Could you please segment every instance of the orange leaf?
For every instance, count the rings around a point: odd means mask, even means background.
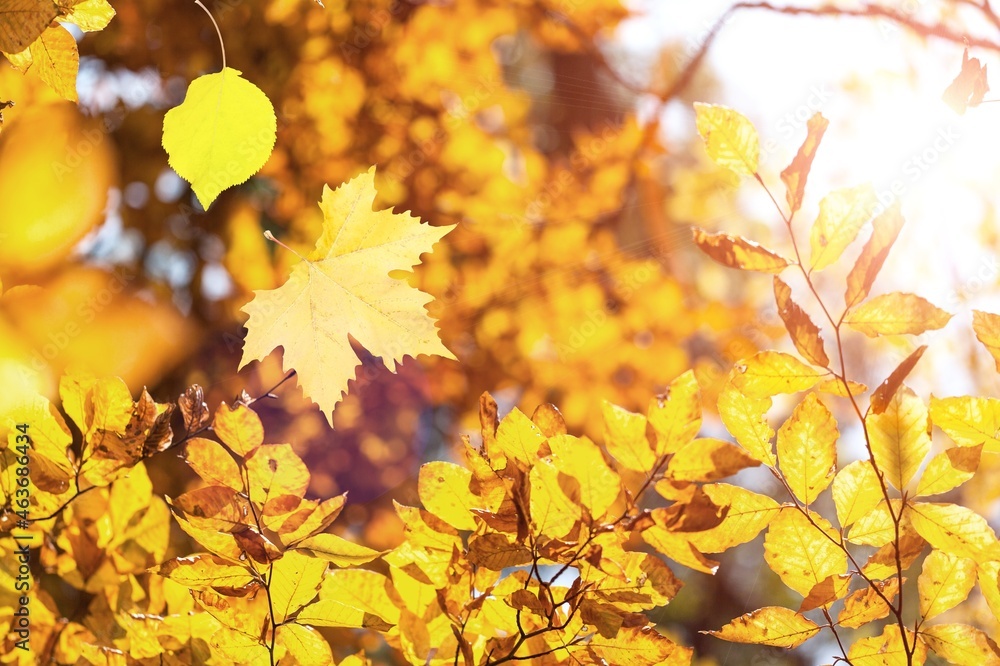
[[[873,231],[847,278],[847,288],[845,294],[845,303],[847,308],[851,308],[866,298],[886,258],[902,227],[904,221],[900,211],[899,203],[896,203],[872,221]]]
[[[922,356],[927,347],[923,345],[918,348],[899,364],[895,370],[876,389],[872,395],[870,404],[871,412],[877,415],[883,413],[902,383]]]
[[[694,227],[693,232],[695,242],[702,251],[715,261],[725,266],[736,269],[760,271],[770,273],[779,273],[792,262],[750,240],[722,233],[711,234]]]
[[[793,301],[790,287],[777,276],[773,278],[775,298],[778,312],[796,348],[807,360],[816,365],[824,367],[829,366],[829,359],[825,351],[823,342],[819,329],[800,306]]]
[[[807,136],[790,165],[781,172],[780,176],[786,187],[786,198],[792,215],[801,208],[807,178],[815,155],[829,122],[821,113],[817,112],[807,121]]]
[[[983,344],[993,357],[998,372],[1000,372],[1000,315],[973,310],[973,326],[977,339]]]

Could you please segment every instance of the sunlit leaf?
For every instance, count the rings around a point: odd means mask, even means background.
[[[771,397],[750,398],[734,387],[731,382],[727,382],[718,398],[718,409],[719,415],[728,430],[751,456],[765,464],[773,467],[777,463],[771,441],[775,433],[768,423],[766,415],[772,404]]]
[[[922,570],[918,579],[919,609],[921,617],[926,620],[934,617],[956,606],[967,598],[976,582],[976,565],[972,560],[960,557],[938,550],[933,550],[924,561]]]
[[[832,414],[814,393],[810,393],[796,407],[792,414],[779,430],[777,440],[777,451],[779,466],[791,490],[800,501],[807,505],[812,503],[833,479],[836,471],[836,445],[839,435],[836,421]]]
[[[743,115],[727,107],[700,103],[695,103],[696,121],[698,131],[704,140],[709,157],[717,164],[740,174],[752,176],[757,172],[760,148],[757,133],[752,123]]]
[[[803,199],[807,179],[817,150],[830,122],[821,113],[817,112],[807,121],[807,136],[790,165],[782,171],[780,176],[786,187],[786,197],[791,215],[800,209]]]
[[[896,202],[872,221],[873,231],[847,278],[847,286],[845,294],[845,304],[847,308],[853,307],[866,298],[894,243],[904,223],[900,210],[900,204]]]
[[[926,349],[926,345],[919,347],[900,363],[880,385],[876,388],[871,397],[870,408],[872,413],[877,415],[883,413],[898,389],[920,359]]]
[[[916,502],[911,505],[910,518],[916,531],[935,548],[956,556],[971,559],[978,563],[1000,559],[1000,545],[994,532],[985,519],[973,510],[959,505],[943,503],[926,503]]]
[[[852,328],[870,337],[877,337],[881,335],[920,334],[926,331],[940,329],[948,323],[952,315],[940,309],[921,297],[908,293],[894,292],[872,298],[853,309],[842,320]]]
[[[970,480],[975,474],[979,467],[983,446],[981,445],[966,447],[955,447],[945,450],[931,459],[920,478],[915,496],[933,495],[947,492]]]
[[[788,648],[796,647],[820,632],[820,627],[799,613],[783,607],[765,607],[737,618],[717,631],[706,632],[718,638],[733,642],[748,643]]]
[[[944,624],[924,627],[920,633],[930,649],[948,662],[957,666],[1000,666],[1000,647],[980,629],[965,624]]]
[[[1000,453],[1000,400],[995,398],[962,396],[958,397],[938,398],[931,396],[929,412],[932,422],[948,435],[958,445],[964,447],[984,444],[984,452]]]
[[[832,493],[840,525],[846,528],[868,513],[885,498],[877,475],[869,460],[858,460],[840,469],[833,481]]]
[[[811,251],[810,270],[820,270],[834,263],[854,240],[862,227],[871,217],[878,202],[874,189],[869,183],[859,186],[837,190],[824,197],[819,204],[820,212],[811,229],[810,238]]]
[[[296,369],[304,392],[319,404],[329,420],[359,360],[348,339],[349,334],[375,355],[399,364],[405,355],[432,354],[454,359],[441,342],[435,324],[424,307],[431,298],[402,279],[389,276],[392,271],[409,271],[452,227],[432,227],[407,214],[395,214],[388,210],[372,211],[375,195],[374,168],[334,190],[325,187],[321,207],[324,215],[323,232],[310,256],[293,267],[290,277],[279,289],[255,291],[255,298],[242,309],[250,315],[246,325],[248,330],[240,366],[263,359],[279,344],[284,349],[284,366]]]
[[[806,390],[817,384],[829,372],[806,365],[791,355],[772,351],[763,351],[736,365],[731,375],[731,381],[734,387],[751,398],[766,398],[782,393],[794,393]]]
[[[327,569],[327,562],[291,551],[286,553],[279,559],[271,563],[268,585],[268,592],[276,623],[282,623],[306,604],[316,597],[319,586]]]
[[[220,72],[201,76],[191,82],[182,104],[168,111],[163,120],[163,146],[168,154],[170,167],[189,183],[206,210],[223,190],[246,181],[262,167],[270,156],[276,137],[276,118],[270,100],[259,88],[242,77],[240,71],[227,67]]]
[[[837,617],[837,623],[842,626],[853,628],[858,628],[874,621],[888,616],[892,609],[885,601],[893,602],[899,590],[899,580],[896,576],[883,581],[874,583],[874,587],[867,586],[849,595],[845,600],[844,605]]]
[[[799,353],[811,363],[823,367],[829,366],[829,359],[824,348],[823,341],[819,329],[800,306],[792,300],[791,288],[776,275],[773,280],[775,297],[778,313],[784,323],[792,341]]]
[[[931,447],[929,432],[928,410],[922,400],[906,386],[898,389],[882,414],[870,413],[865,419],[875,463],[888,482],[898,489],[904,489],[915,475]]]
[[[976,337],[986,348],[990,353],[994,359],[997,370],[1000,373],[1000,315],[989,313],[983,311],[973,310],[973,327]]]
[[[847,557],[844,551],[835,544],[838,539],[837,531],[820,514],[810,513],[808,518],[796,509],[786,506],[771,522],[764,542],[765,560],[785,585],[805,596],[819,583],[829,576],[846,572]]]
[[[694,241],[699,248],[712,259],[725,266],[737,269],[759,271],[769,273],[779,273],[792,262],[750,240],[737,236],[720,233],[711,234],[698,228],[693,228]]]

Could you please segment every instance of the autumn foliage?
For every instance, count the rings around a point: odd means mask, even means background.
[[[901,201],[886,203],[869,183],[827,189],[812,173],[838,126],[818,111],[802,122],[793,159],[778,174],[753,122],[734,108],[683,96],[694,71],[659,63],[647,88],[635,88],[598,47],[602,30],[629,17],[616,0],[560,3],[234,2],[178,10],[151,1],[0,0],[0,163],[0,379],[10,384],[0,397],[0,664],[296,666],[567,664],[626,666],[793,663],[893,666],[1000,665],[1000,543],[995,532],[1000,444],[1000,398],[950,394],[948,382],[919,374],[936,343],[924,333],[957,327],[1000,372],[1000,313],[952,313],[913,290],[879,290],[907,228]],[[89,47],[124,80],[147,62],[157,62],[156,82],[134,103],[87,82],[78,49]],[[958,77],[941,85],[950,114],[978,113],[989,89],[985,65],[965,48]],[[737,214],[718,215],[718,192],[760,194],[776,232],[755,238]],[[658,107],[653,119],[593,96],[596,69]],[[667,146],[657,114],[681,100],[693,135],[679,158]],[[871,7],[871,15],[960,44],[966,36]],[[538,96],[531,61],[554,62],[551,97]],[[149,29],[196,23],[206,30],[184,39]],[[740,2],[740,7],[792,14],[838,12]],[[695,68],[733,8],[689,59]],[[765,307],[775,312],[773,327],[753,317]],[[752,291],[765,284],[767,306]]]

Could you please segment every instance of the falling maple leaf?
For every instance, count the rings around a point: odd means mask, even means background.
[[[455,226],[433,227],[408,214],[394,214],[390,210],[372,211],[375,196],[374,167],[333,191],[325,187],[320,206],[324,215],[323,231],[313,252],[294,268],[288,280],[276,290],[255,290],[255,298],[242,309],[249,315],[246,340],[240,369],[253,360],[261,360],[279,345],[284,348],[284,365],[296,369],[304,392],[320,406],[332,424],[332,413],[359,361],[350,344],[349,334],[376,356],[401,361],[405,355],[432,354],[455,359],[439,338],[434,321],[423,309],[432,297],[389,275],[391,271],[407,270],[419,263],[419,258]]]

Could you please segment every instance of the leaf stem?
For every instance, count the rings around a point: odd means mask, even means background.
[[[301,255],[293,249],[276,238],[269,230],[265,230],[263,234],[265,238],[275,243],[281,247],[291,252],[301,260],[306,262],[306,259]]]
[[[195,0],[195,4],[202,8],[208,15],[217,33],[219,39],[222,56],[222,69],[226,70],[226,52],[222,35],[219,26],[214,17],[205,5],[199,0]]]

